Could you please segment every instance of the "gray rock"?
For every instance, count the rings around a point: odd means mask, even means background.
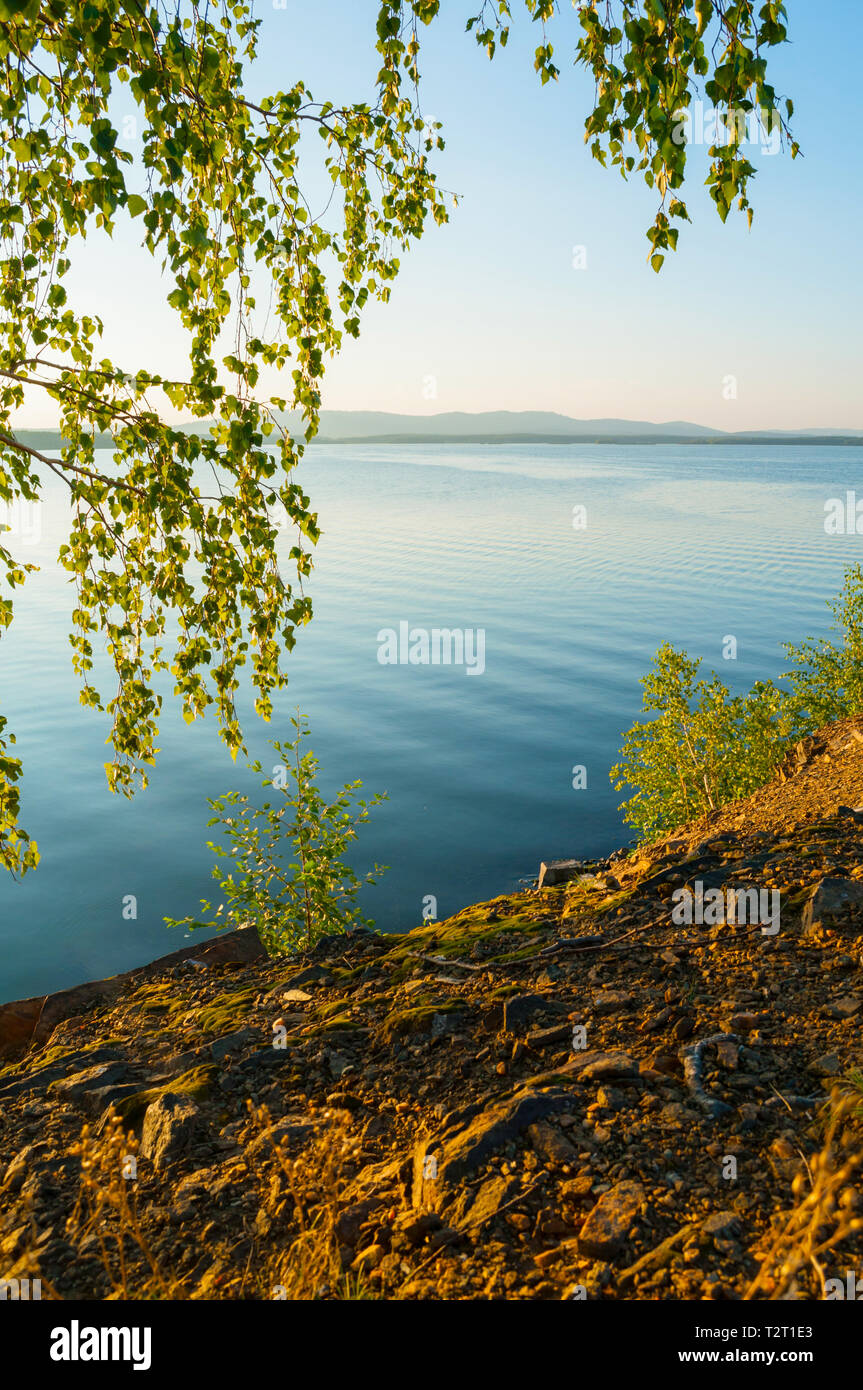
[[[518,1183],[512,1179],[502,1176],[496,1176],[484,1182],[477,1192],[465,1215],[460,1223],[475,1229],[495,1217],[502,1207],[506,1205],[519,1189]]]
[[[160,1074],[167,1076],[179,1076],[206,1061],[206,1050],[202,1048],[196,1048],[177,1055],[159,1063]]]
[[[844,914],[847,909],[863,902],[863,883],[851,879],[835,878],[825,878],[817,884],[805,905],[802,916],[802,926],[805,932],[809,932],[822,925]]]
[[[303,1141],[311,1137],[314,1131],[314,1123],[305,1115],[294,1115],[285,1117],[269,1127],[257,1136],[247,1147],[245,1151],[247,1158],[254,1158],[260,1154],[270,1152],[284,1142]]]
[[[694,1113],[680,1102],[670,1102],[662,1107],[659,1113],[659,1122],[663,1125],[668,1127],[677,1128],[692,1121]]]
[[[547,1012],[560,1013],[563,1007],[559,1002],[539,994],[520,994],[505,1000],[503,1012],[503,1030],[509,1032],[519,1031],[536,1016]]]
[[[189,1096],[167,1092],[160,1096],[147,1107],[144,1117],[140,1152],[142,1157],[151,1161],[155,1169],[159,1170],[187,1155],[204,1136],[206,1129],[200,1108]]]
[[[726,1210],[711,1214],[702,1224],[702,1231],[708,1235],[725,1239],[738,1235],[740,1228],[740,1221],[738,1215],[733,1211]]]
[[[755,1128],[759,1123],[762,1117],[760,1105],[750,1102],[745,1102],[738,1107],[738,1113],[740,1117],[740,1126],[741,1131],[747,1131]]]
[[[12,1192],[18,1191],[35,1168],[44,1164],[44,1156],[47,1152],[49,1147],[45,1141],[38,1141],[27,1145],[16,1154],[6,1168],[3,1178],[2,1186]],[[41,1165],[39,1155],[43,1156]]]
[[[360,1236],[361,1227],[384,1203],[384,1198],[374,1195],[355,1202],[340,1212],[335,1224],[335,1230],[337,1238],[341,1244],[352,1247],[356,1246]]]
[[[604,1260],[612,1258],[620,1252],[629,1236],[645,1194],[641,1183],[624,1180],[602,1195],[587,1217],[578,1238],[578,1253]]]
[[[353,1065],[350,1056],[331,1048],[324,1048],[324,1062],[334,1080],[339,1080]]]
[[[807,1069],[818,1076],[836,1076],[842,1071],[842,1063],[837,1053],[827,1053],[810,1063]]]
[[[440,1131],[420,1141],[414,1152],[413,1207],[428,1206],[439,1210],[451,1195],[451,1190],[470,1174],[476,1172],[491,1155],[533,1125],[553,1114],[569,1108],[573,1102],[572,1093],[557,1086],[541,1091],[525,1089],[484,1109],[473,1107],[448,1117]]]
[[[258,1030],[250,1027],[245,1027],[222,1036],[210,1044],[210,1052],[214,1060],[220,1061],[232,1053],[240,1051],[248,1045],[258,1041],[260,1036]]]
[[[593,1005],[594,1011],[598,1014],[607,1014],[624,1011],[632,1007],[635,1002],[635,997],[630,993],[623,991],[610,991],[606,990],[594,996]]]
[[[143,1084],[140,1080],[127,1083],[102,1087],[85,1092],[80,1099],[81,1108],[94,1117],[103,1116],[103,1121],[99,1128],[99,1133],[108,1117],[104,1114],[112,1105],[116,1105],[125,1098],[140,1092]]]
[[[282,1066],[295,1060],[295,1055],[290,1048],[270,1046],[266,1048],[257,1050],[233,1063],[232,1071],[223,1075],[220,1084],[224,1085],[230,1082],[232,1073],[241,1073],[247,1071],[253,1071],[263,1068],[276,1070]]]
[[[715,1043],[718,1064],[726,1070],[736,1071],[739,1064],[739,1049],[738,1044],[728,1038],[723,1038]]]
[[[582,1079],[589,1081],[604,1082],[613,1082],[638,1077],[639,1073],[639,1063],[627,1054],[615,1052],[593,1052],[583,1054],[579,1060],[581,1064],[577,1069]]]
[[[123,1061],[123,1054],[115,1048],[107,1047],[99,1047],[91,1050],[77,1050],[45,1066],[35,1068],[23,1074],[19,1072],[13,1081],[0,1085],[0,1097],[5,1100],[32,1092],[42,1090],[55,1081],[70,1077],[71,1073],[87,1069],[98,1063]]]
[[[569,1140],[554,1127],[546,1122],[540,1122],[529,1127],[528,1136],[535,1151],[548,1163],[556,1164],[571,1162],[576,1156],[576,1150]]]
[[[456,1015],[448,1013],[435,1013],[432,1018],[430,1033],[431,1038],[440,1038],[458,1032],[459,1020]]]
[[[567,1023],[529,1032],[525,1041],[531,1046],[540,1049],[560,1043],[570,1041],[572,1035],[571,1026]]]
[[[562,859],[542,862],[540,866],[538,884],[539,889],[569,881],[579,876],[583,866],[581,861],[574,859]]]
[[[325,983],[331,981],[332,975],[330,971],[320,965],[311,965],[290,978],[286,983],[290,990],[294,990],[306,984]]]
[[[126,1062],[116,1061],[103,1063],[85,1069],[53,1083],[52,1092],[72,1104],[84,1105],[87,1100],[93,1093],[106,1091],[128,1081],[130,1076],[130,1068]]]
[[[600,1086],[597,1093],[597,1102],[600,1106],[613,1112],[617,1112],[634,1107],[638,1104],[638,1095],[631,1087],[627,1092],[612,1086]]]

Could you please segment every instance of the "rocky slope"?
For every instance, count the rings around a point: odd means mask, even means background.
[[[304,956],[267,961],[249,931],[112,981],[0,1011],[0,1276],[41,1276],[44,1297],[688,1298],[824,1297],[826,1279],[861,1267],[863,1049],[858,1028],[863,1002],[863,722],[852,719],[803,741],[769,788],[636,853],[545,874],[542,888],[505,896],[398,937],[364,933],[326,939]],[[781,919],[674,921],[677,889],[741,888],[780,894]]]

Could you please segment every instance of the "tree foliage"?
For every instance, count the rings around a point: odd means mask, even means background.
[[[379,0],[374,41],[381,65],[368,102],[316,101],[302,80],[254,102],[247,93],[261,26],[244,0],[216,5],[179,0],[173,9],[150,0],[0,0],[0,502],[37,501],[47,473],[62,478],[71,498],[74,524],[59,557],[77,587],[71,640],[83,703],[110,717],[108,778],[112,788],[130,795],[154,761],[161,708],[160,679],[170,676],[187,721],[212,708],[233,757],[244,745],[234,699],[245,667],[263,718],[286,679],[283,660],[311,609],[302,587],[319,527],[294,470],[318,423],[323,369],[346,335],[357,336],[364,305],[388,297],[402,250],[448,213],[430,162],[442,138],[423,118],[419,101],[420,33],[439,15],[439,0]],[[718,105],[755,101],[773,107],[762,51],[785,38],[783,5],[715,0],[594,1],[579,8],[583,33],[575,58],[595,75],[598,95],[586,127],[596,157],[644,174],[663,199],[650,239],[654,267],[678,238],[668,219],[687,215],[676,191],[684,178],[686,149],[669,143],[674,110],[689,103],[701,77]],[[160,264],[188,355],[188,373],[177,380],[102,354],[100,319],[71,301],[67,287],[76,245],[130,218],[140,227],[142,250]],[[21,765],[0,717],[0,861],[15,874],[34,866],[39,854],[17,819]],[[34,395],[53,401],[65,443],[54,457],[16,434],[16,413]],[[723,216],[735,196],[746,205],[751,168],[732,144],[715,154],[714,197]],[[315,214],[302,192],[310,151],[306,133],[316,134],[334,192],[325,214]],[[467,17],[468,27],[491,55],[509,36],[510,6],[503,1]],[[547,0],[525,0],[529,16],[542,30],[534,61],[543,83],[559,76],[547,28],[557,8]],[[141,133],[140,159],[123,149],[111,113],[119,92],[133,105]],[[276,509],[283,508],[296,534],[287,575],[276,564]],[[116,682],[110,697],[96,686],[96,638],[104,638]],[[0,565],[13,592],[25,581],[28,569],[0,544]],[[277,371],[288,384],[280,397],[261,390],[261,374]],[[12,600],[0,598],[0,630],[12,621]],[[304,420],[292,435],[283,424],[288,406]],[[96,448],[108,437],[110,463]],[[624,152],[630,134],[638,155]]]
[[[776,130],[795,158],[800,150],[789,129],[794,106],[790,98],[781,99],[769,79],[766,52],[787,40],[787,8],[777,0],[758,5],[754,0],[588,0],[577,5],[582,34],[577,45],[576,62],[591,72],[595,80],[595,105],[585,121],[585,139],[597,161],[617,167],[625,179],[635,172],[660,194],[660,204],[649,232],[651,266],[659,272],[667,251],[677,249],[679,230],[672,221],[691,220],[680,193],[686,176],[687,152],[683,119],[702,92],[716,113],[717,138],[709,148],[710,168],[706,184],[723,223],[734,204],[753,221],[748,187],[757,170],[744,153],[749,118],[758,114],[767,130]],[[486,0],[479,16],[468,24],[492,57],[497,43],[506,44],[510,32],[511,6],[506,0]],[[535,65],[543,83],[560,75],[547,34],[535,53]],[[554,0],[525,0],[533,19],[545,26],[559,10]]]

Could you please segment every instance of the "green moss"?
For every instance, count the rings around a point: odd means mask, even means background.
[[[783,906],[786,910],[789,909],[795,910],[802,907],[811,895],[811,885],[805,888],[797,891],[787,897],[783,897]]]
[[[315,1010],[314,1015],[315,1019],[323,1020],[344,1012],[350,1005],[350,1001],[345,999],[339,999],[321,1005]]]
[[[486,997],[494,1001],[505,999],[520,992],[522,986],[516,983],[512,983],[499,986]]]
[[[341,1015],[316,1025],[302,1034],[303,1038],[310,1038],[342,1031],[354,1031],[362,1028],[362,1025],[345,1015]]]
[[[151,1000],[156,1001],[161,999],[165,1002],[174,992],[175,986],[170,982],[149,982],[142,985],[128,997],[128,1002],[146,1001]]]
[[[123,1045],[124,1039],[117,1037],[106,1037],[89,1043],[72,1046],[58,1045],[34,1055],[29,1055],[0,1069],[0,1076],[6,1075],[11,1076],[21,1073],[37,1073],[67,1056],[89,1052],[106,1047]]]
[[[362,976],[369,967],[369,965],[374,965],[378,961],[367,961],[355,967],[340,967],[328,966],[335,980],[342,984],[345,984]]]
[[[204,1033],[221,1033],[229,1031],[239,1026],[258,992],[257,988],[253,986],[231,992],[227,991],[219,994],[198,1013],[197,1024]]]
[[[124,1098],[116,1104],[115,1109],[125,1122],[132,1125],[137,1124],[150,1104],[166,1093],[186,1095],[194,1099],[199,1099],[206,1095],[218,1067],[212,1063],[199,1065],[175,1078],[161,1086],[140,1091]]]
[[[420,1033],[430,1028],[435,1014],[448,1014],[464,1010],[466,1006],[462,1000],[447,1000],[432,1004],[425,1004],[403,1010],[395,1010],[386,1017],[382,1026],[382,1036],[385,1041],[392,1041],[395,1037]]]
[[[469,954],[475,945],[511,934],[533,933],[539,930],[535,919],[521,915],[505,920],[488,921],[487,916],[477,916],[472,919],[461,914],[441,924],[431,924],[425,928],[418,928],[410,934],[404,947],[389,954],[392,960],[410,960],[417,954],[433,953],[446,958],[459,957]]]

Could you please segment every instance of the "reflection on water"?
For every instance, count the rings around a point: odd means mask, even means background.
[[[365,828],[357,863],[383,862],[392,869],[366,897],[365,909],[387,930],[415,925],[430,894],[441,917],[476,899],[508,890],[548,855],[604,853],[626,839],[607,774],[625,729],[640,708],[640,678],[662,639],[702,654],[737,688],[783,670],[779,642],[820,630],[845,567],[860,557],[860,538],[824,534],[824,503],[860,484],[860,450],[850,447],[466,446],[313,447],[301,468],[324,530],[310,587],[316,616],[289,659],[290,683],[271,731],[247,714],[251,751],[268,765],[266,738],[284,736],[288,712],[298,704],[309,717],[326,787],[361,776],[367,792],[386,790],[390,798]],[[0,702],[25,763],[24,820],[42,849],[42,865],[20,885],[0,879],[0,1000],[36,993],[126,969],[185,943],[161,918],[193,913],[210,888],[206,797],[255,780],[231,762],[209,719],[188,729],[167,700],[159,762],[147,792],[130,802],[110,796],[102,770],[106,725],[78,705],[67,637],[74,590],[54,561],[67,518],[58,484],[34,516],[11,517],[15,553],[42,566],[18,600],[16,622],[0,646]],[[484,671],[470,679],[465,664],[380,663],[378,634],[403,623],[413,629],[485,632]],[[738,661],[722,661],[722,642],[736,635]],[[123,898],[137,896],[138,920],[123,919]],[[572,767],[587,768],[587,788],[572,790]]]

